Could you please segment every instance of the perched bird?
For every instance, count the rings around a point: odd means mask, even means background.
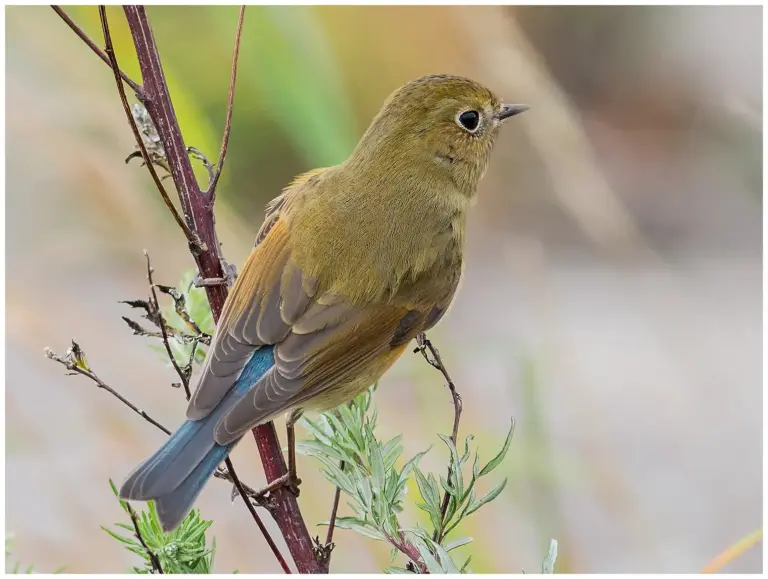
[[[184,519],[207,480],[247,430],[290,410],[295,418],[303,409],[325,411],[347,402],[379,379],[404,351],[418,333],[430,329],[442,318],[453,298],[461,275],[467,215],[503,120],[529,109],[524,105],[504,105],[490,90],[471,80],[451,75],[432,75],[412,81],[392,93],[349,158],[341,164],[301,175],[269,204],[256,243],[225,304],[196,389],[190,401],[186,421],[155,454],[137,467],[123,483],[119,493],[123,499],[154,500],[165,531],[173,529]]]

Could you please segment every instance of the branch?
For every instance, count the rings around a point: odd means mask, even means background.
[[[335,526],[340,499],[341,489],[338,487],[336,487],[332,507],[332,509],[329,521],[329,526],[326,538],[325,545],[327,546],[332,543]],[[344,463],[342,460],[340,467],[343,473]]]
[[[90,38],[68,15],[60,6],[52,5],[51,7],[87,46],[103,61],[109,66],[112,66],[109,58]],[[119,74],[123,81],[131,87],[137,94],[141,92],[141,86],[130,78],[126,73],[118,69]]]
[[[280,551],[255,510],[255,508],[251,501],[247,499],[247,495],[246,490],[237,476],[230,458],[228,456],[225,461],[233,480],[234,484],[245,503],[255,521],[256,522],[283,570],[287,574],[291,574],[291,571]]]
[[[429,574],[429,571],[426,565],[422,560],[417,548],[403,536],[402,532],[400,532],[398,537],[388,536],[389,542],[408,557],[414,568],[414,572],[417,572],[421,574]]]
[[[120,71],[114,50],[106,14],[105,6],[99,6],[99,11],[105,43],[105,51],[111,64],[118,90],[124,110],[146,165],[166,205],[174,218],[185,234],[190,245],[198,249],[202,249],[196,235],[192,232],[187,224],[181,217],[169,197],[155,169],[130,109],[120,75]],[[136,94],[142,99],[143,89]]]
[[[426,361],[432,366],[441,372],[446,380],[453,399],[454,411],[454,419],[451,437],[454,446],[457,446],[459,424],[463,406],[462,400],[451,378],[446,369],[438,351],[427,337],[425,333],[422,332],[417,335],[416,339],[418,347],[414,351],[414,353],[421,353]],[[450,495],[445,491],[441,506],[441,522],[445,522],[450,499]],[[439,535],[437,527],[433,536],[433,540],[439,543],[443,537]],[[449,465],[447,481],[451,479],[452,470]]]
[[[123,6],[135,45],[144,83],[141,98],[159,133],[178,192],[183,213],[204,246],[202,251],[192,251],[202,280],[226,279],[215,228],[213,209],[210,198],[201,191],[196,181],[169,94],[158,52],[144,6]],[[315,555],[310,537],[294,494],[286,487],[273,492],[274,508],[270,511],[284,537],[300,573],[315,573],[324,571]],[[284,475],[287,471],[274,424],[270,423],[253,428],[268,483]],[[214,319],[218,321],[228,293],[227,284],[223,283],[204,285]]]
[[[230,134],[236,81],[238,64],[238,60],[242,30],[246,6],[242,5],[240,8],[234,46],[229,89],[228,102],[225,125],[219,157],[215,173],[206,192],[209,198],[209,204],[212,208],[215,202],[216,189],[224,164],[227,152]]]
[[[45,356],[65,366],[70,372],[83,375],[89,378],[96,383],[99,388],[103,389],[115,397],[151,424],[164,432],[168,435],[171,435],[171,431],[151,417],[144,411],[140,409],[99,378],[90,368],[88,364],[84,353],[80,346],[72,339],[72,344],[64,357],[59,356],[49,348],[45,349]]]
[[[125,502],[125,506],[132,521],[136,537],[144,548],[147,553],[150,560],[153,571],[159,574],[164,574],[159,558],[147,545],[141,534],[135,512],[127,501]]]

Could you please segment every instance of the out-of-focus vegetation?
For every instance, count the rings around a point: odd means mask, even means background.
[[[456,73],[483,82],[511,101],[530,103],[534,109],[504,127],[471,220],[465,277],[453,308],[432,336],[464,398],[461,438],[471,431],[480,449],[500,447],[511,415],[518,421],[514,444],[499,471],[511,481],[499,498],[463,523],[474,572],[535,570],[552,537],[558,537],[558,572],[696,572],[734,540],[762,524],[760,317],[762,173],[761,8],[755,7],[251,7],[247,9],[229,154],[217,201],[217,224],[228,261],[242,264],[262,219],[264,204],[298,173],[344,159],[388,94],[405,81],[427,73]],[[9,7],[6,11],[7,324],[6,425],[7,528],[17,533],[13,556],[43,571],[103,572],[126,568],[133,560],[99,528],[115,510],[114,499],[103,481],[120,477],[162,439],[83,379],[66,378],[40,355],[45,346],[60,348],[74,335],[113,385],[170,426],[182,421],[184,399],[168,385],[175,379],[123,324],[121,300],[145,293],[143,247],[152,252],[157,283],[171,283],[192,265],[186,247],[143,168],[122,162],[134,147],[110,72],[47,7]],[[148,8],[186,142],[215,158],[224,121],[237,7],[157,7]],[[403,433],[404,454],[411,457],[451,427],[451,399],[434,372],[415,356],[399,361],[376,392],[381,440]],[[204,519],[213,519],[219,569],[280,571],[245,509],[229,507],[228,491],[210,484],[199,504]],[[345,534],[333,554],[334,571],[376,571],[390,564],[387,546]],[[311,459],[301,459],[302,507],[311,529],[328,517],[333,491]],[[120,8],[108,8],[120,64],[133,78],[140,77]],[[257,486],[262,476],[254,446],[243,442],[234,454],[240,476]],[[96,7],[68,7],[68,13],[101,43]],[[751,549],[725,570],[761,571],[758,549]],[[424,469],[442,472],[448,453],[424,456]]]

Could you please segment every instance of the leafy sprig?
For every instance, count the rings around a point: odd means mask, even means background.
[[[375,437],[377,413],[371,401],[375,386],[354,399],[350,404],[323,414],[315,421],[304,417],[301,422],[312,437],[297,444],[297,451],[321,461],[324,476],[344,493],[353,515],[338,518],[335,523],[337,527],[353,530],[364,536],[389,543],[411,560],[406,567],[392,567],[387,571],[396,573],[412,571],[454,573],[467,572],[469,559],[462,565],[455,564],[449,552],[470,542],[472,538],[459,538],[447,543],[446,538],[463,520],[499,496],[506,484],[506,478],[481,497],[477,498],[476,487],[477,480],[489,474],[501,464],[510,447],[515,425],[510,428],[502,448],[488,463],[481,467],[478,454],[474,453],[472,472],[468,478],[461,469],[471,458],[470,443],[474,437],[467,436],[461,456],[448,436],[438,435],[450,452],[450,477],[425,473],[418,467],[420,460],[430,449],[417,454],[397,469],[404,447],[400,444],[401,434],[383,443]],[[403,511],[408,480],[415,478],[423,502],[415,505],[429,514],[430,529],[401,527],[397,515]],[[441,511],[442,492],[449,494],[448,508],[444,518]]]
[[[120,542],[130,551],[140,556],[143,560],[143,566],[132,568],[133,572],[141,574],[152,573],[155,569],[152,559],[152,554],[156,557],[164,573],[208,574],[212,573],[216,543],[214,537],[209,548],[205,533],[214,522],[202,519],[197,509],[193,509],[177,529],[169,533],[163,533],[154,502],[150,500],[147,511],[133,512],[138,532],[146,545],[146,548],[137,537],[137,529],[130,523],[115,523],[115,526],[128,534],[122,534],[102,526],[103,530]],[[132,510],[126,501],[118,498],[119,503],[128,516],[132,518]],[[118,497],[117,488],[110,479],[110,485],[114,494]]]

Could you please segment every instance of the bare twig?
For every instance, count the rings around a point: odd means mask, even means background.
[[[325,567],[326,572],[329,572],[331,555],[335,547],[333,539],[339,504],[340,502],[341,488],[336,487],[329,520],[325,543],[321,544],[318,538],[316,550],[319,559]],[[344,472],[345,462],[342,460],[339,465],[340,470]]]
[[[225,162],[230,134],[236,81],[240,46],[242,30],[246,6],[244,5],[240,7],[236,31],[231,72],[225,125],[219,157],[215,172],[207,191],[209,207],[213,207],[215,202],[216,188]]]
[[[73,374],[79,374],[85,376],[94,382],[97,386],[110,394],[145,420],[169,436],[173,433],[170,430],[135,405],[106,383],[89,367],[83,350],[76,342],[72,341],[72,345],[63,357],[58,355],[49,348],[44,349],[46,357],[63,365]],[[269,509],[271,505],[270,501],[263,497],[263,493],[255,491],[252,487],[241,483],[249,498],[256,502],[259,506]],[[213,475],[217,478],[226,480],[234,484],[233,476],[227,470],[219,469]]]
[[[231,461],[228,457],[225,461],[233,480],[235,486],[242,497],[246,505],[265,538],[283,570],[287,574],[292,574],[290,569],[271,536],[256,512],[252,503],[248,500],[246,491],[236,474]]]
[[[329,526],[326,537],[325,543],[326,547],[332,543],[335,526],[340,499],[341,489],[336,486],[331,513],[329,521]],[[344,466],[344,461],[341,461],[340,467],[343,472]]]
[[[63,365],[71,372],[83,375],[89,378],[96,383],[99,388],[103,389],[115,397],[128,407],[147,421],[170,436],[171,431],[166,428],[116,391],[100,379],[90,368],[81,347],[72,339],[72,344],[64,357],[59,356],[49,348],[45,348],[45,355],[49,358]]]
[[[51,7],[87,46],[103,61],[109,66],[112,66],[109,58],[90,38],[69,16],[60,6],[52,5]],[[119,75],[137,94],[141,92],[141,86],[130,78],[128,75],[119,69]]]
[[[191,399],[191,394],[189,386],[189,377],[181,368],[176,360],[169,343],[165,322],[161,314],[159,317],[159,325],[162,335],[162,340],[169,358],[174,368],[181,379],[187,400]],[[150,287],[154,308],[159,313],[160,309],[156,291],[152,276],[153,270],[151,266],[150,256],[146,250],[144,250],[144,255],[146,259],[147,267],[147,276]]]
[[[438,351],[427,337],[425,333],[421,332],[416,337],[418,347],[413,351],[421,353],[426,361],[432,366],[441,372],[446,380],[453,399],[454,411],[454,418],[451,439],[454,445],[457,446],[459,424],[463,406],[462,400],[442,360]],[[450,499],[450,495],[445,491],[441,506],[441,522],[445,521]],[[442,539],[439,529],[435,529],[433,540],[439,543]],[[452,470],[449,464],[447,481],[451,481]]]
[[[119,67],[113,46],[107,18],[105,6],[99,5],[99,11],[105,43],[105,51],[110,61],[123,107],[145,163],[166,205],[179,226],[184,232],[189,244],[197,251],[201,251],[205,249],[202,245],[197,235],[192,231],[184,220],[179,214],[169,197],[155,169],[135,121],[121,80]],[[141,97],[144,91],[140,91],[137,96]]]
[[[125,502],[125,506],[132,521],[135,532],[135,535],[147,553],[148,554],[153,571],[159,574],[164,574],[159,558],[147,545],[140,531],[135,511],[132,508],[129,503]]]

